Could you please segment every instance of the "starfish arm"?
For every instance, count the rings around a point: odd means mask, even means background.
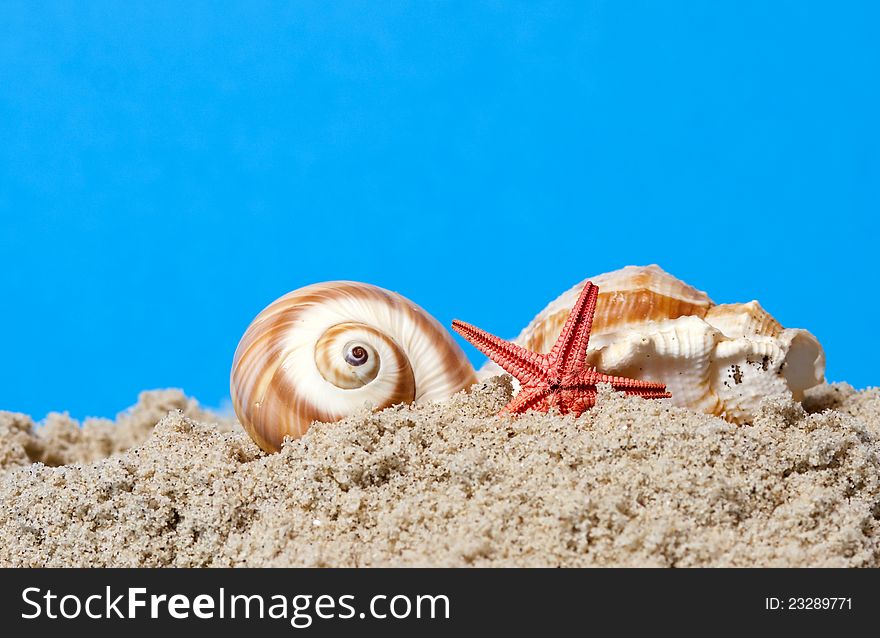
[[[620,391],[624,391],[628,394],[636,395],[648,398],[671,398],[671,393],[667,392],[665,384],[657,382],[646,381],[599,373],[592,373],[593,383],[607,383],[612,385],[613,389]]]
[[[669,392],[655,390],[639,389],[627,389],[623,391],[628,395],[638,396],[645,399],[654,399],[671,398],[672,394]]]
[[[564,325],[559,337],[552,349],[549,358],[557,372],[562,375],[570,371],[583,369],[586,364],[586,354],[596,306],[598,293],[598,287],[587,281],[582,290]]]
[[[523,387],[517,395],[501,410],[501,414],[507,413],[512,414],[521,414],[529,410],[546,411],[549,406],[547,402],[549,393],[549,388],[541,388]]]
[[[596,392],[594,387],[587,389],[580,389],[571,393],[571,397],[567,397],[567,402],[569,406],[569,412],[574,415],[578,416],[595,405],[596,399]]]
[[[517,378],[522,385],[541,379],[545,376],[545,355],[533,352],[489,333],[470,324],[457,320],[453,320],[452,325],[453,329],[507,372]]]

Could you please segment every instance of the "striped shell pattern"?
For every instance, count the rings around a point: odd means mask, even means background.
[[[450,335],[432,316],[403,296],[369,284],[339,281],[310,285],[283,296],[264,309],[248,327],[235,352],[230,383],[233,406],[242,425],[261,448],[270,452],[279,450],[285,437],[301,437],[314,421],[333,422],[369,405],[378,410],[395,404],[443,399],[475,382],[474,369]]]

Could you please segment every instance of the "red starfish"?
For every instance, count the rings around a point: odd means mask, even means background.
[[[556,408],[562,413],[571,413],[577,416],[595,404],[597,392],[596,383],[609,383],[614,389],[646,398],[668,398],[672,395],[665,390],[665,384],[603,374],[587,364],[586,355],[599,288],[587,281],[558,338],[549,354],[536,353],[463,322],[454,319],[452,327],[468,341],[520,381],[522,389],[501,411],[517,414],[530,410],[543,411]]]

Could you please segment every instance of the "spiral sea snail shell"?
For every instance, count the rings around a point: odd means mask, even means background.
[[[447,331],[422,308],[400,295],[366,283],[339,281],[310,285],[285,295],[268,306],[250,323],[234,354],[230,385],[233,407],[244,428],[265,452],[279,451],[285,436],[302,437],[313,421],[333,422],[367,405],[380,409],[396,404],[443,399],[475,382],[475,373],[469,361]]]

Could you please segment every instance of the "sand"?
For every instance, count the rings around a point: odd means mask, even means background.
[[[777,398],[767,399],[754,425],[741,426],[672,406],[666,401],[648,401],[603,390],[597,406],[579,418],[533,414],[514,420],[493,416],[511,394],[509,378],[499,376],[441,403],[395,407],[375,414],[365,410],[337,424],[320,424],[273,456],[262,453],[232,420],[218,418],[178,391],[143,392],[137,405],[115,421],[89,420],[81,426],[64,415],[52,415],[39,427],[27,416],[0,412],[0,566],[879,566],[880,555],[880,390],[856,391],[842,383],[814,389],[803,405]]]

